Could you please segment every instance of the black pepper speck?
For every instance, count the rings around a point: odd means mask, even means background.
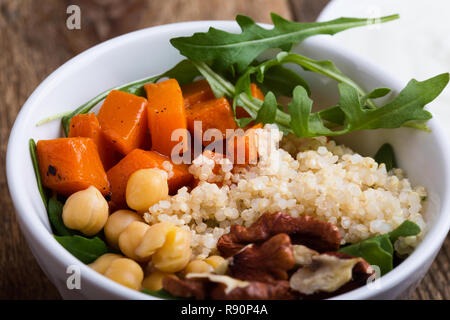
[[[56,167],[55,167],[51,165],[49,165],[48,168],[47,176],[49,174],[55,176],[57,172],[57,171]]]

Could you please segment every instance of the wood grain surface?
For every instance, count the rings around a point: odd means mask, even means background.
[[[287,18],[302,21],[314,21],[327,0],[146,0],[81,0],[77,1],[61,0],[0,0],[0,162],[0,207],[2,211],[0,218],[0,299],[60,299],[59,294],[40,269],[27,246],[16,220],[6,181],[5,157],[9,133],[18,112],[27,98],[40,82],[59,66],[70,58],[95,44],[121,34],[145,27],[180,21],[214,19],[233,19],[239,13],[247,15],[260,22],[270,22],[269,13],[276,12]],[[448,237],[445,244],[424,280],[410,298],[415,299],[450,299],[450,294],[448,273],[449,269],[450,242]],[[67,30],[66,25],[66,7],[71,4],[78,4],[81,9],[81,30]]]

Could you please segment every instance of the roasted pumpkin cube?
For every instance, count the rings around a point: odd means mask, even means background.
[[[186,118],[183,98],[180,86],[175,79],[170,79],[154,84],[155,83],[146,84],[144,87],[146,91],[148,100],[148,124],[152,141],[152,150],[170,157],[172,153],[181,154],[188,150],[188,142]],[[172,134],[177,134],[173,138]],[[175,148],[178,144],[180,148]]]
[[[146,136],[148,131],[147,120],[147,99],[128,93],[116,90],[112,90],[108,95],[100,109],[98,115],[98,119],[101,129],[108,141],[112,143],[115,149],[122,154],[125,155],[137,148],[143,147],[146,143]]]
[[[112,144],[105,136],[100,127],[99,121],[94,113],[89,113],[87,114],[80,114],[75,116],[71,119],[70,126],[69,137],[89,137],[94,141],[98,148],[99,155],[102,161],[104,169],[107,170],[116,164],[121,158],[120,153],[117,152],[112,145]]]
[[[204,78],[203,80],[195,81],[191,83],[185,85],[181,88],[184,99],[184,104],[186,108],[188,108],[195,104],[209,100],[214,99],[215,97],[207,81]]]
[[[219,99],[214,99],[198,103],[192,106],[186,110],[187,123],[189,131],[193,134],[195,138],[202,142],[203,145],[206,146],[213,142],[202,139],[203,133],[209,129],[218,129],[222,135],[221,139],[226,139],[226,129],[236,129],[237,127],[230,104],[226,98],[221,98]],[[201,132],[200,127],[195,126],[195,121],[201,121]]]
[[[37,144],[37,154],[39,165],[39,169],[42,180],[44,186],[61,194],[68,196],[75,192],[86,189],[90,186],[96,187],[103,195],[107,195],[110,190],[110,186],[98,152],[97,146],[91,138],[79,137],[61,138],[49,140],[40,140]]]

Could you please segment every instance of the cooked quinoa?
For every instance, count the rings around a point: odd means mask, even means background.
[[[149,223],[169,221],[188,229],[192,232],[193,257],[204,258],[215,253],[217,240],[224,234],[229,232],[230,226],[234,224],[249,226],[265,212],[283,211],[295,217],[305,214],[330,222],[338,227],[342,235],[342,244],[358,242],[373,236],[390,232],[407,219],[419,225],[422,231],[418,236],[400,238],[394,246],[400,254],[411,252],[421,239],[425,231],[426,224],[421,213],[422,207],[422,199],[426,197],[426,190],[420,186],[412,187],[401,169],[394,169],[387,173],[385,164],[378,164],[372,157],[363,157],[346,147],[324,137],[312,138],[297,138],[291,135],[285,136],[273,125],[267,125],[262,129],[257,130],[259,141],[258,151],[260,156],[257,164],[244,167],[233,167],[228,159],[212,159],[202,156],[196,158],[190,168],[190,172],[201,182],[189,192],[186,187],[180,189],[177,194],[150,207],[144,218]],[[213,173],[213,169],[218,163],[220,170]]]

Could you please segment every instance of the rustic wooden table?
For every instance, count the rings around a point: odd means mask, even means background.
[[[0,207],[3,211],[0,217],[0,299],[60,299],[59,294],[40,269],[28,248],[17,223],[6,183],[5,168],[5,155],[9,133],[17,113],[28,96],[43,79],[59,66],[73,56],[101,41],[134,30],[146,27],[179,21],[217,19],[233,19],[237,13],[248,15],[260,22],[270,22],[269,13],[273,11],[287,18],[302,21],[314,21],[320,11],[326,4],[328,0],[244,0],[132,0],[128,1],[116,0],[48,0],[44,1],[30,0],[0,0],[0,158]],[[450,299],[449,274],[450,242],[448,237],[445,244],[424,280],[410,299]],[[66,8],[71,4],[78,4],[81,9],[81,30],[71,31],[66,28]]]

